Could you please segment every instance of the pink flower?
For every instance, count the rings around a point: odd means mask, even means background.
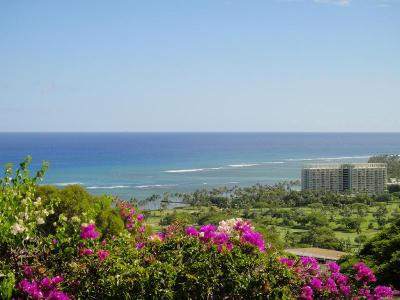
[[[244,243],[248,243],[253,245],[259,248],[260,252],[264,252],[265,250],[265,243],[261,234],[257,232],[250,231],[243,233],[241,240]]]
[[[310,286],[306,286],[302,288],[301,293],[301,298],[305,300],[311,300],[313,299],[312,295],[313,297],[313,291],[311,287]]]
[[[186,229],[185,231],[186,235],[191,236],[197,236],[198,234],[198,232],[196,228],[191,226],[187,228]]]
[[[136,243],[136,249],[140,250],[140,249],[144,248],[145,244],[143,242],[140,242]]]
[[[337,291],[337,286],[335,282],[332,278],[328,278],[325,284],[326,289],[332,293],[336,293]]]
[[[56,276],[51,279],[52,284],[56,285],[62,282],[64,279],[62,276]]]
[[[43,293],[40,289],[38,283],[35,281],[29,282],[28,280],[24,279],[18,283],[18,288],[31,297],[31,298],[36,299],[42,299],[44,298],[44,294]]]
[[[371,294],[369,289],[365,288],[361,288],[363,289],[360,289],[358,293],[360,296],[364,296],[368,298],[369,298],[370,294]]]
[[[139,229],[139,233],[142,233],[140,234],[144,233],[146,227],[142,225]]]
[[[215,235],[216,227],[210,224],[209,224],[201,227],[199,231],[200,240],[204,242],[207,242],[211,240]]]
[[[104,261],[109,255],[109,252],[106,250],[99,250],[97,253],[98,256],[100,261]]]
[[[351,287],[347,285],[340,285],[340,292],[346,297],[348,297],[351,293]]]
[[[46,300],[70,300],[70,297],[66,294],[63,292],[55,290],[52,290],[46,298]]]
[[[340,272],[340,266],[335,262],[329,262],[327,265],[331,273],[336,273]]]
[[[94,254],[94,251],[90,248],[84,248],[82,251],[82,255],[89,256]]]
[[[376,286],[374,290],[374,294],[375,298],[373,299],[379,300],[383,298],[393,298],[394,296],[394,294],[391,288],[390,287],[382,286]]]
[[[22,272],[24,276],[28,277],[32,277],[33,275],[33,271],[32,267],[28,266],[23,266],[23,268]]]
[[[317,277],[315,277],[311,280],[310,284],[313,289],[317,290],[321,290],[323,287],[323,283],[321,279]]]
[[[127,230],[130,231],[132,230],[133,226],[133,224],[131,223],[127,223],[126,226]]]
[[[137,217],[137,220],[141,222],[142,221],[144,220],[144,215],[143,214],[139,214]]]
[[[229,240],[229,235],[225,233],[223,233],[217,232],[214,237],[213,239],[213,243],[219,245],[221,245],[225,243]]]
[[[51,281],[49,277],[44,277],[40,282],[41,287],[46,289],[50,289],[51,287],[52,282]]]
[[[301,260],[301,262],[304,268],[314,271],[318,270],[319,269],[319,265],[316,259],[312,257],[302,257]]]
[[[361,262],[360,262],[352,266],[357,270],[356,279],[357,281],[361,281],[364,283],[376,282],[376,278],[374,274],[370,268],[368,266]]]
[[[80,237],[83,239],[95,239],[99,237],[99,233],[97,232],[95,228],[95,224],[83,224],[82,227],[81,234],[80,232]]]
[[[281,258],[280,259],[280,263],[287,265],[288,267],[292,267],[294,265],[294,261],[293,260],[288,258],[283,257]]]
[[[159,242],[161,242],[165,240],[165,238],[164,234],[160,233],[156,233],[152,234],[149,238],[149,240]]]

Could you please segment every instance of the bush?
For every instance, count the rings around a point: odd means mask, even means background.
[[[89,193],[80,185],[70,185],[63,188],[59,188],[52,186],[47,185],[37,187],[35,194],[36,197],[40,197],[45,204],[50,202],[56,200],[58,204],[54,209],[54,214],[47,219],[47,225],[43,229],[52,230],[51,224],[58,221],[60,214],[68,218],[77,217],[82,217],[83,213],[89,219],[95,220],[100,231],[105,235],[118,235],[123,229],[123,222],[118,213],[112,207],[113,198],[106,196],[94,196]]]
[[[165,226],[170,225],[176,222],[178,222],[185,225],[189,225],[194,223],[195,221],[193,215],[189,214],[191,213],[183,212],[176,212],[176,211],[171,214],[169,214],[162,218],[159,223],[160,225]]]

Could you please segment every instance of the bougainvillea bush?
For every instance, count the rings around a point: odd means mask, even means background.
[[[7,167],[5,179],[0,182],[0,243],[0,299],[7,299],[219,299],[363,299],[374,300],[392,298],[395,292],[389,287],[379,285],[371,269],[360,261],[354,265],[350,273],[343,274],[335,262],[323,266],[313,259],[305,257],[290,258],[277,251],[248,221],[240,219],[225,220],[216,225],[208,224],[198,228],[175,223],[158,232],[153,232],[145,223],[144,215],[129,203],[121,201],[116,202],[112,208],[117,213],[124,227],[117,232],[101,229],[92,218],[93,214],[83,212],[74,216],[57,213],[58,204],[61,199],[44,203],[36,195],[37,181],[43,176],[43,169],[33,178],[29,177],[26,160],[14,175],[11,169]],[[51,230],[41,230],[43,226],[51,226]]]

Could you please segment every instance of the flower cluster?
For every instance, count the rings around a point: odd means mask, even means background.
[[[138,213],[135,208],[131,204],[126,202],[121,201],[117,203],[117,204],[120,214],[125,223],[125,226],[128,231],[132,231],[134,229],[135,225],[139,226],[139,233],[143,233],[145,229],[145,228],[144,224],[140,224],[144,221],[144,215],[142,214],[138,214]]]
[[[255,231],[253,226],[248,222],[238,218],[220,222],[218,228],[210,224],[202,226],[199,230],[193,227],[188,227],[185,231],[186,235],[199,238],[201,242],[217,246],[219,252],[232,250],[235,244],[250,245],[257,247],[261,252],[265,252],[265,243],[261,234]]]
[[[82,224],[80,236],[80,238],[85,239],[96,239],[99,237],[99,233],[96,231],[95,224],[89,223],[91,224]]]
[[[81,228],[82,228],[80,235],[80,238],[85,240],[96,239],[98,238],[99,234],[96,229],[96,228],[95,224],[91,223],[89,224],[83,224]],[[86,248],[82,242],[79,246],[79,255],[82,256],[90,256],[94,254],[96,252],[91,248]],[[109,251],[101,249],[97,251],[97,255],[100,261],[104,261],[109,255]],[[104,239],[101,243],[103,247],[104,246],[108,243]]]
[[[379,286],[372,290],[368,284],[377,280],[375,276],[370,268],[361,262],[354,265],[354,268],[357,272],[353,279],[345,275],[340,272],[340,266],[335,262],[329,262],[322,269],[315,258],[307,257],[302,257],[297,261],[285,257],[281,257],[280,262],[290,268],[297,274],[304,284],[300,292],[300,299],[308,300],[317,299],[346,299],[359,300],[363,299],[372,300],[380,300],[384,298],[388,299],[393,297],[393,291],[390,287]]]
[[[376,280],[376,278],[373,272],[368,266],[361,262],[359,262],[353,266],[354,268],[357,272],[356,277],[357,281],[360,281],[366,284],[377,281]]]
[[[67,294],[63,292],[58,289],[59,284],[63,281],[63,277],[59,276],[52,277],[54,278],[45,277],[39,281],[33,280],[24,279],[18,283],[18,289],[28,297],[31,299],[39,300],[43,299],[48,300],[68,300],[71,298]],[[24,269],[27,270],[27,268]]]

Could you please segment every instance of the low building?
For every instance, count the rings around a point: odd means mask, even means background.
[[[285,252],[302,257],[303,256],[308,257],[312,257],[316,259],[320,262],[335,261],[339,260],[342,257],[348,255],[348,253],[329,249],[325,249],[312,247],[313,248],[304,248],[286,249]]]
[[[305,166],[302,171],[302,190],[307,190],[339,192],[348,192],[352,193],[363,192],[371,194],[378,194],[382,193],[386,190],[387,182],[387,167],[385,163],[363,163],[361,164],[315,164]]]

